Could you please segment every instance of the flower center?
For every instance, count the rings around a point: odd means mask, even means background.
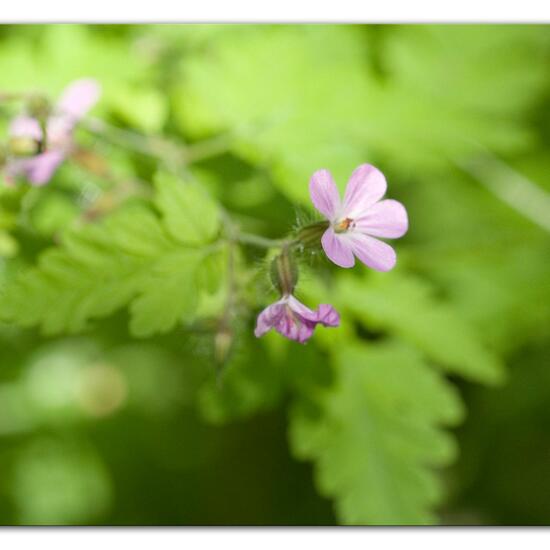
[[[288,323],[291,325],[293,324],[299,328],[302,324],[302,320],[300,316],[287,304],[286,303],[285,310],[285,317]]]
[[[354,220],[350,218],[343,218],[345,219],[339,221],[338,223],[334,224],[333,228],[336,233],[342,233],[347,232],[350,228],[351,226],[352,230],[354,225]]]

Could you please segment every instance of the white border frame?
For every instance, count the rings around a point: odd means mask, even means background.
[[[92,2],[77,2],[66,0],[2,0],[0,23],[75,22],[103,23],[226,22],[269,23],[275,22],[296,23],[310,22],[315,23],[377,23],[381,22],[404,23],[437,23],[455,22],[462,23],[519,23],[550,22],[550,3],[543,0],[526,0],[512,2],[503,0],[466,0],[450,2],[443,0],[336,0],[319,0],[301,3],[294,0],[277,0],[270,2],[262,2],[251,0],[207,0],[180,2],[173,0],[157,0],[150,2],[99,0]]]

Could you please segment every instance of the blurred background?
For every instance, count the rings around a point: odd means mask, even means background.
[[[0,314],[0,524],[125,525],[313,525],[354,524],[547,525],[550,521],[550,28],[546,26],[354,25],[350,26],[112,25],[0,26],[0,94],[39,92],[54,100],[75,78],[92,77],[102,85],[102,98],[78,130],[79,153],[67,161],[44,188],[4,182],[0,193],[0,279],[3,289],[37,262],[43,250],[60,246],[64,233],[97,222],[128,201],[151,194],[151,182],[160,165],[178,166],[189,150],[185,167],[246,230],[271,238],[281,238],[304,212],[310,216],[307,181],[315,169],[329,168],[342,189],[355,166],[367,161],[380,168],[388,178],[388,195],[406,204],[410,220],[409,234],[395,244],[400,263],[390,274],[373,274],[362,265],[344,273],[320,258],[304,267],[301,295],[310,305],[329,300],[343,315],[340,330],[321,330],[303,347],[271,334],[258,342],[252,335],[255,314],[274,298],[261,273],[263,250],[242,248],[242,270],[251,274],[250,297],[234,323],[229,357],[217,364],[215,330],[182,322],[170,330],[140,338],[129,328],[131,312],[125,305],[76,329],[58,329]],[[12,101],[0,101],[0,141],[5,142],[10,121],[22,108]]]

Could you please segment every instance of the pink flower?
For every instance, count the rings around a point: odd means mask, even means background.
[[[339,326],[339,315],[332,306],[325,304],[320,305],[317,311],[312,311],[300,302],[291,294],[287,294],[278,301],[270,305],[262,311],[258,317],[255,332],[255,337],[260,337],[273,328],[283,336],[304,344],[312,335],[317,324],[333,327]]]
[[[42,185],[48,182],[64,159],[71,151],[73,147],[73,132],[76,125],[94,105],[98,100],[100,93],[100,86],[93,79],[83,79],[74,82],[65,89],[52,114],[47,120],[46,133],[46,150],[32,157],[10,159],[7,164],[5,170],[8,180],[12,180],[18,177],[25,177],[31,184]],[[38,120],[28,116],[20,116],[12,121],[9,131],[11,138],[25,138],[40,142],[44,139],[42,129]]]
[[[310,181],[310,193],[313,204],[329,221],[330,225],[321,238],[323,248],[330,260],[341,267],[349,268],[354,266],[355,256],[369,267],[379,271],[387,271],[392,269],[396,262],[396,254],[392,247],[376,238],[398,238],[405,234],[408,228],[407,212],[402,204],[394,200],[380,200],[385,194],[387,187],[385,176],[376,168],[368,164],[364,164],[356,168],[348,182],[343,203],[341,202],[338,190],[331,175],[328,170],[320,170],[314,173]]]

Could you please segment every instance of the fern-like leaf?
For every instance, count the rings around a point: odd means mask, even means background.
[[[324,391],[315,405],[302,399],[292,412],[290,436],[293,448],[298,457],[315,460],[317,484],[322,494],[335,499],[336,511],[341,523],[357,525],[431,524],[435,521],[433,510],[441,495],[441,483],[434,469],[448,464],[455,454],[454,440],[441,429],[443,425],[456,423],[462,416],[462,405],[452,385],[426,364],[418,353],[411,349],[395,343],[370,345],[352,344],[333,353],[338,380],[332,390]]]

